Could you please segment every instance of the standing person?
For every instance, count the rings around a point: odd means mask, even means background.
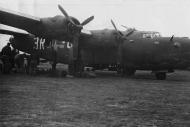
[[[2,48],[1,54],[9,57],[10,59],[11,55],[11,50],[10,43],[8,41],[7,45]]]
[[[25,55],[23,54],[17,54],[14,59],[15,64],[17,72],[24,72],[24,59]]]
[[[2,68],[3,72],[4,73],[10,73],[10,72],[12,68],[11,61],[10,62],[11,58],[11,50],[10,43],[7,43],[7,45],[3,47],[1,52],[3,64],[3,70]]]
[[[24,61],[24,69],[26,74],[29,74],[29,66],[30,56],[25,54]]]
[[[17,49],[13,48],[11,52],[10,63],[11,61],[12,67],[13,69],[15,67],[15,63],[14,59],[17,54],[19,54],[19,51]]]
[[[34,54],[31,54],[29,60],[29,64],[28,62],[29,66],[29,74],[31,75],[35,75],[36,74],[37,66],[39,62],[38,58],[39,60],[38,54],[37,56],[34,52]]]
[[[52,52],[53,60],[52,67],[52,71],[55,71],[56,70],[57,58],[57,51],[53,49]]]

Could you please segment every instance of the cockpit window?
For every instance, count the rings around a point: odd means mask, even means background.
[[[142,37],[145,38],[152,38],[161,37],[160,33],[156,32],[151,32],[153,33],[146,33],[142,34]]]

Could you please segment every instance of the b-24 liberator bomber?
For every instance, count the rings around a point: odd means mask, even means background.
[[[72,74],[81,73],[85,66],[91,66],[96,69],[111,67],[116,70],[123,75],[134,75],[136,70],[149,70],[155,73],[157,79],[165,79],[168,72],[174,72],[175,69],[186,69],[190,64],[190,39],[188,38],[170,36],[172,37],[162,37],[158,32],[150,31],[140,31],[133,29],[127,29],[126,31],[122,31],[118,30],[114,22],[111,20],[114,29],[90,30],[88,34],[81,32],[82,26],[86,24],[92,20],[93,16],[89,18],[80,24],[78,20],[69,16],[63,8],[60,5],[59,8],[63,13],[65,17],[57,16],[59,17],[41,19],[37,21],[19,14],[8,12],[0,9],[0,23],[11,26],[26,30],[29,34],[22,33],[6,30],[0,30],[0,33],[9,34],[14,36],[11,40],[13,47],[30,54],[34,53],[38,53],[40,57],[44,58],[51,61],[69,64]],[[27,26],[22,24],[28,24]],[[41,24],[41,26],[37,25]],[[51,24],[56,23],[53,25]]]

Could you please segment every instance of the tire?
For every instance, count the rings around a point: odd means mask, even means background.
[[[157,72],[159,73],[155,73],[155,75],[158,81],[159,80],[165,80],[166,78],[166,72]]]
[[[124,76],[134,76],[136,71],[135,69],[131,68],[124,68],[123,73]]]

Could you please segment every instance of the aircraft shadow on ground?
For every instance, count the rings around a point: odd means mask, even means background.
[[[112,71],[96,71],[96,74],[98,78],[114,78],[112,77],[116,78],[117,77],[129,79],[148,80],[157,80],[154,74],[149,71],[137,71],[134,76],[122,76],[117,74],[116,72]],[[167,74],[167,76],[166,80],[162,80],[165,81],[174,81],[181,82],[181,81],[185,82],[189,82],[190,80],[189,75],[190,77],[190,72],[188,71],[178,71],[174,73]]]

